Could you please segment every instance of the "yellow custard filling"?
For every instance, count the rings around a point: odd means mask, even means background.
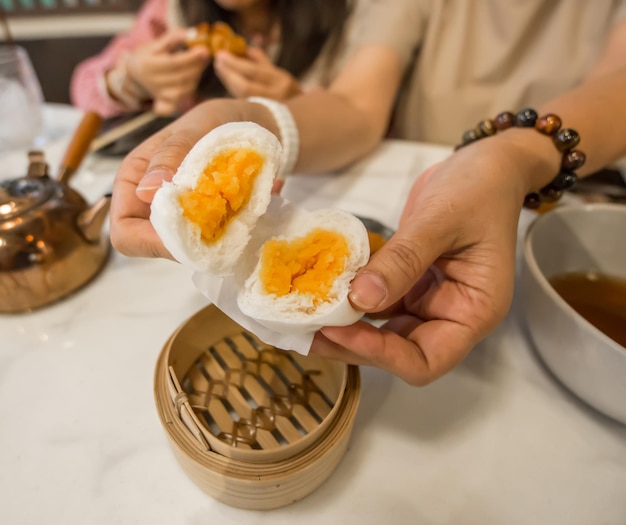
[[[261,257],[261,268],[260,277],[262,285],[267,293],[282,296],[290,293],[311,294],[316,304],[327,300],[337,277],[344,271],[346,260],[349,254],[348,244],[344,236],[334,231],[318,228],[311,231],[306,235],[289,241],[285,240],[271,239],[263,245]]]
[[[194,189],[180,193],[179,202],[183,210],[183,216],[200,227],[202,240],[208,244],[216,241],[222,236],[228,223],[249,200],[251,195],[255,179],[263,168],[264,158],[256,151],[249,149],[235,149],[224,151],[215,156],[203,171]]]

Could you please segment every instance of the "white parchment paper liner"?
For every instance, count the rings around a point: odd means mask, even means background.
[[[193,277],[193,282],[200,292],[222,311],[245,329],[254,334],[265,343],[286,350],[293,350],[303,355],[308,355],[314,337],[315,331],[302,334],[284,334],[276,332],[263,326],[240,311],[237,301],[238,290],[234,278],[230,277],[218,277],[208,273],[194,272]]]

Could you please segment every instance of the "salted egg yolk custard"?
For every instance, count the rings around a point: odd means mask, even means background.
[[[259,218],[265,214],[271,200],[272,183],[283,158],[280,143],[275,135],[259,125],[249,122],[233,122],[217,127],[200,139],[186,155],[171,181],[164,181],[155,194],[151,206],[150,220],[157,234],[174,259],[199,271],[221,276],[234,275],[238,263],[250,240]]]
[[[279,206],[270,206],[267,214],[260,218],[256,231],[257,241],[248,252],[249,259],[243,273],[245,281],[238,291],[237,304],[241,312],[266,328],[285,334],[294,335],[314,332],[324,326],[342,326],[352,324],[362,317],[363,313],[354,309],[348,298],[351,282],[359,268],[366,264],[369,258],[369,246],[366,229],[362,222],[350,213],[336,209],[304,210],[286,201],[279,202],[278,198],[271,203]],[[248,270],[253,263],[254,269]]]
[[[213,243],[221,237],[231,219],[249,202],[255,179],[263,168],[264,160],[262,155],[251,149],[234,149],[223,151],[213,157],[200,176],[194,189],[182,192],[179,196],[179,203],[183,211],[183,216],[197,225],[201,231],[201,239],[206,243]]]
[[[318,305],[322,302],[329,300],[336,279],[344,272],[346,261],[349,255],[349,246],[344,236],[335,231],[319,228],[315,228],[305,235],[292,240],[272,239],[263,244],[261,258],[260,279],[266,293],[282,296],[292,293],[309,295],[313,297],[313,304]]]

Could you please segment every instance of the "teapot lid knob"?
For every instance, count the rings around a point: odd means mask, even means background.
[[[48,165],[45,160],[45,156],[43,152],[38,150],[33,150],[28,152],[28,158],[29,162],[27,176],[30,178],[35,178],[47,176],[49,174],[48,169]]]
[[[48,177],[48,169],[43,152],[39,151],[30,151],[28,155],[29,163],[27,176],[8,180],[0,181],[0,223],[25,214],[37,207],[50,198],[53,192],[55,184],[53,180]]]

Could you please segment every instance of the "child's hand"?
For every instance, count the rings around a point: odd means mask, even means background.
[[[274,65],[263,51],[258,48],[250,47],[247,53],[247,58],[237,57],[227,52],[219,52],[216,56],[214,62],[215,72],[230,94],[237,98],[243,98],[251,96],[260,96],[279,100],[285,100],[302,92],[298,80],[285,70]]]
[[[142,87],[154,102],[153,108],[156,113],[162,115],[171,115],[181,108],[183,102],[193,96],[196,91],[202,73],[210,61],[209,51],[201,45],[188,50],[184,46],[187,33],[186,29],[176,29],[166,33],[151,43],[139,48],[128,56],[127,69],[129,76]]]

